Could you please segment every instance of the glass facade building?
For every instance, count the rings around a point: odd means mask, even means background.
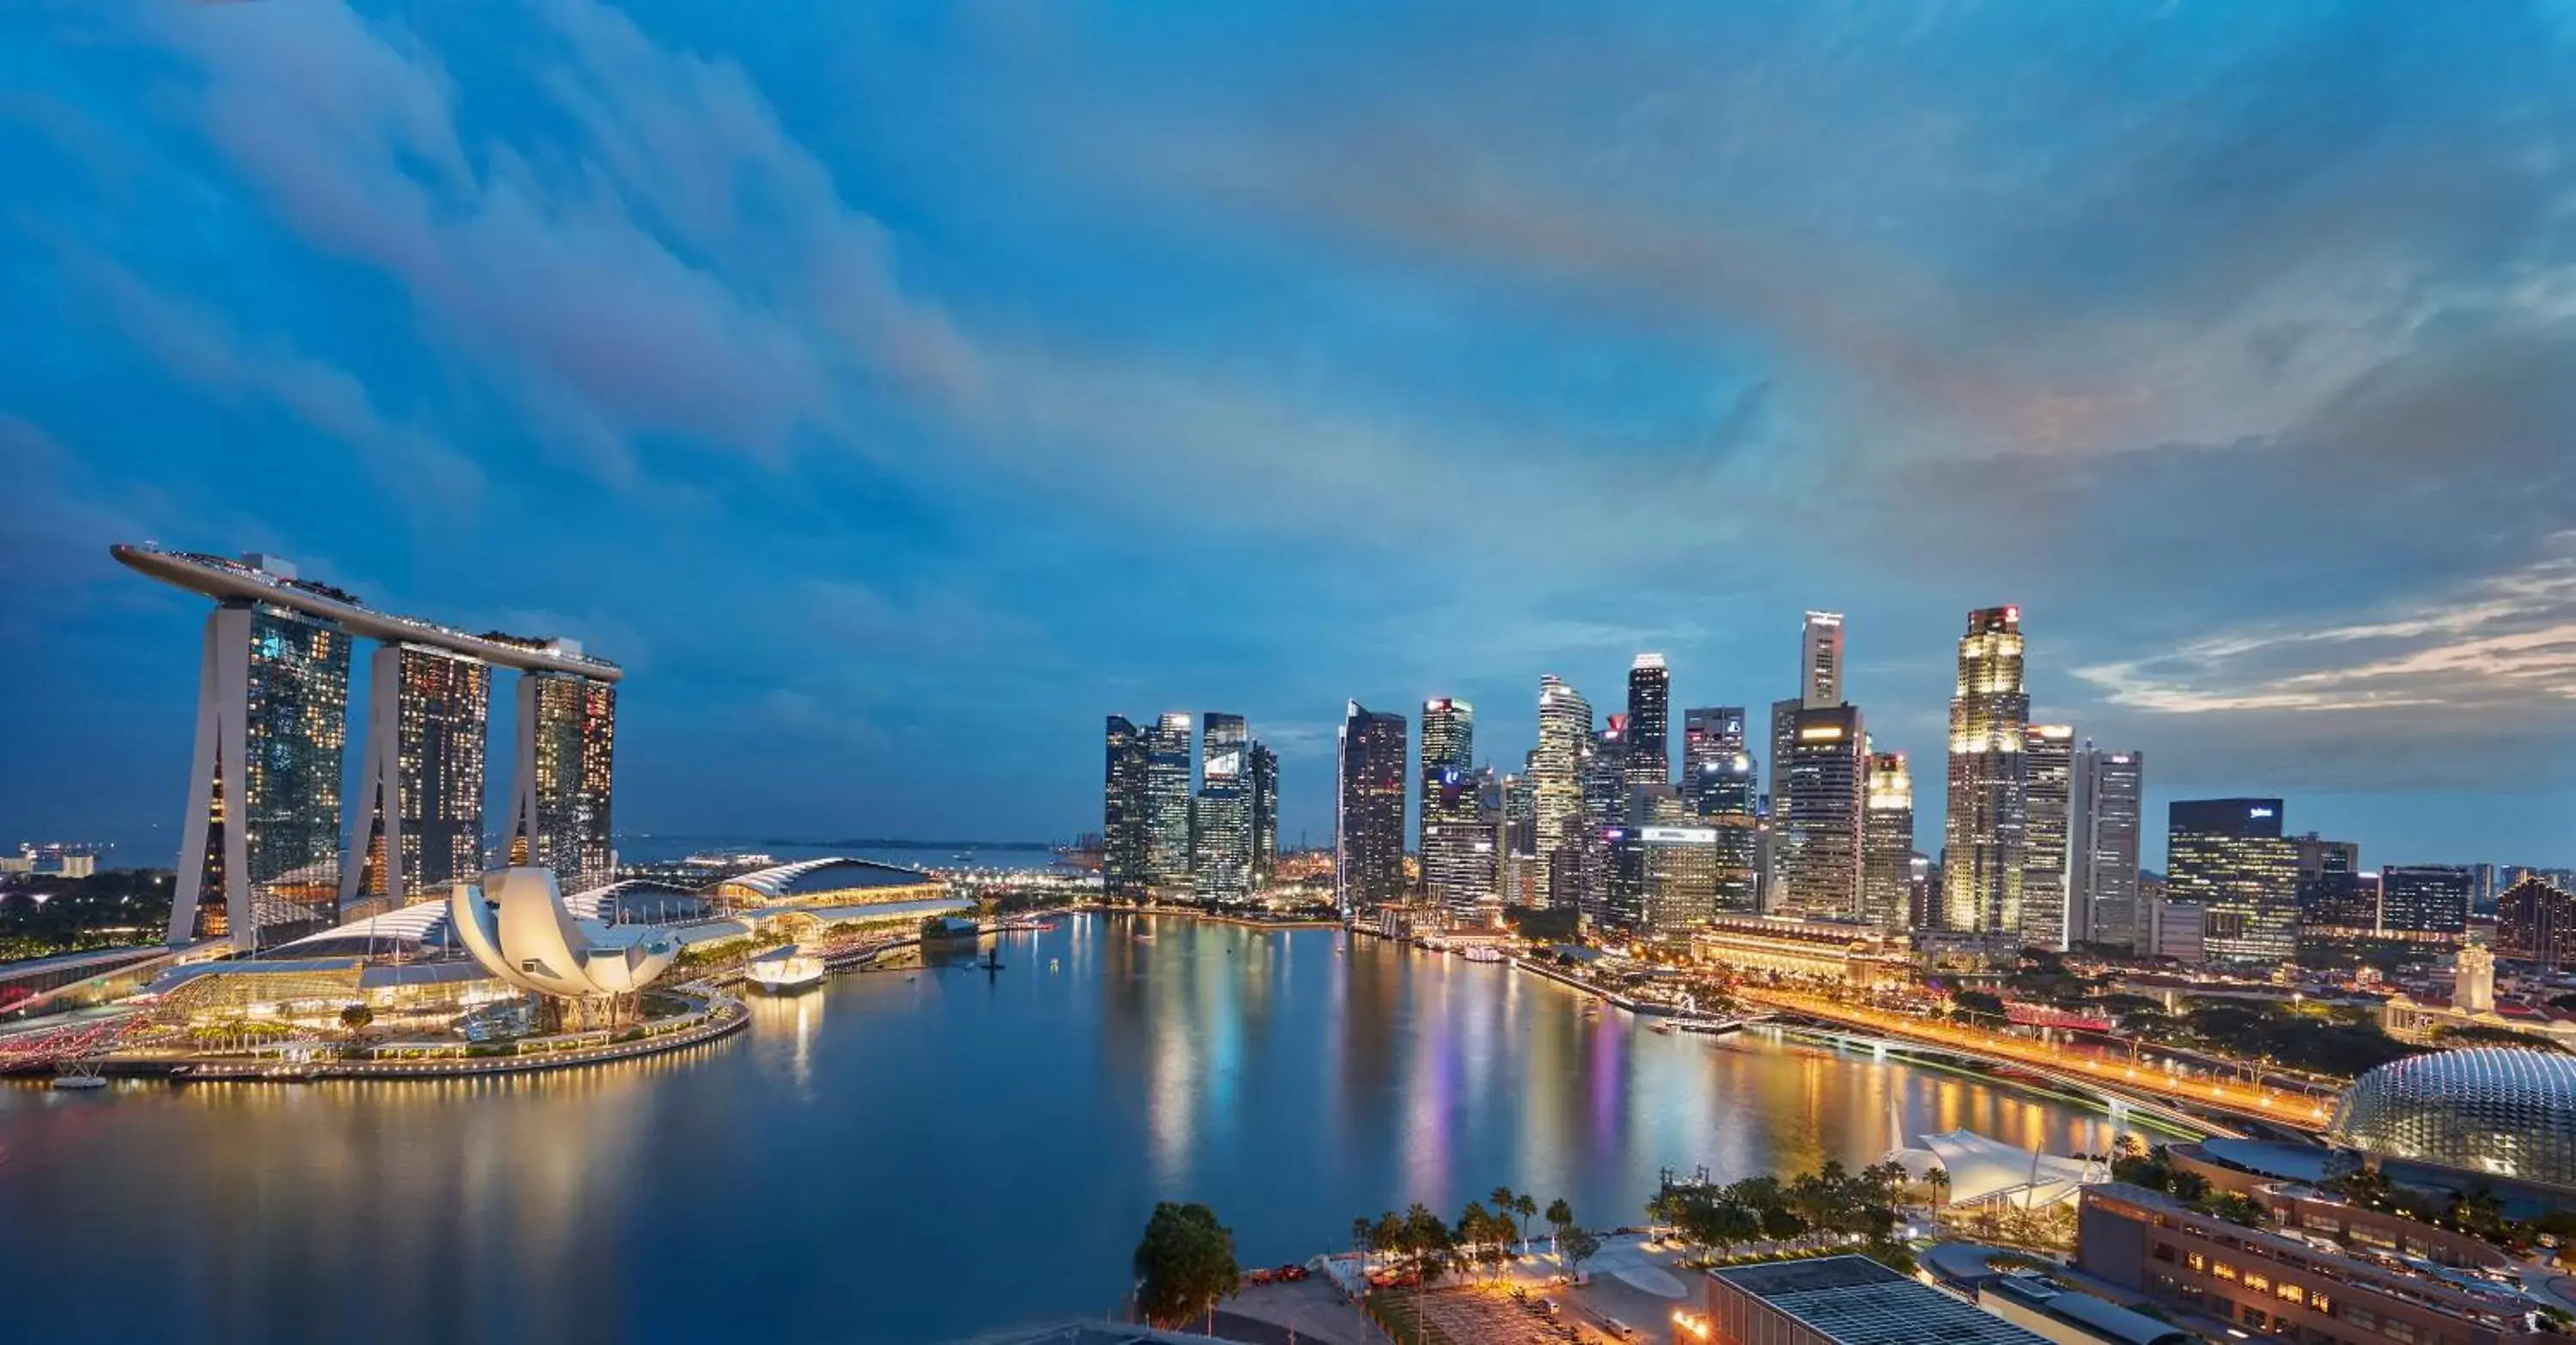
[[[2061,952],[2069,947],[2072,850],[2072,790],[2076,732],[2071,725],[2027,725],[2023,757],[2026,818],[2021,928],[2023,945]]]
[[[1351,700],[1337,738],[1336,905],[1345,916],[1402,899],[1404,892],[1405,781],[1407,724],[1403,716],[1371,711]]]
[[[1536,851],[1535,879],[1539,905],[1571,907],[1580,904],[1580,885],[1560,892],[1556,878],[1569,869],[1569,863],[1556,857],[1571,846],[1577,853],[1570,867],[1579,874],[1583,802],[1581,771],[1593,732],[1593,708],[1582,695],[1553,675],[1542,677],[1539,697],[1537,746],[1529,763]]]
[[[1623,775],[1630,789],[1671,785],[1672,768],[1669,748],[1670,680],[1664,656],[1658,653],[1640,653],[1634,658],[1627,683],[1626,749],[1623,761]]]
[[[2279,799],[2236,798],[2174,802],[2169,809],[2167,895],[2171,900],[2201,906],[2206,914],[2204,945],[2210,959],[2283,963],[2295,957],[2298,943],[2295,851],[2282,834],[2282,805]]]
[[[1418,852],[1426,894],[1460,920],[1481,921],[1484,905],[1492,899],[1493,828],[1484,816],[1483,781],[1472,765],[1474,712],[1468,701],[1438,696],[1424,701],[1418,768]]]
[[[1785,820],[1776,822],[1774,839],[1777,886],[1773,911],[1810,918],[1857,919],[1861,912],[1865,734],[1858,707],[1839,705],[1798,710],[1788,772],[1789,807]]]
[[[1245,719],[1239,715],[1211,712],[1202,716],[1201,779],[1193,821],[1193,868],[1200,895],[1216,900],[1239,900],[1250,894],[1253,832],[1248,774],[1250,737]]]
[[[1190,892],[1193,785],[1192,750],[1192,716],[1187,711],[1164,712],[1146,733],[1145,804],[1149,884],[1158,895],[1181,897]]]
[[[2537,964],[2557,971],[2576,967],[2576,895],[2537,874],[2527,874],[2500,894],[2497,904],[2496,955]]]
[[[2139,875],[2142,805],[2143,753],[2100,749],[2088,740],[2075,756],[2071,786],[2070,942],[2090,942],[2123,949],[2135,947],[2142,934]]]
[[[1861,918],[1881,929],[1905,929],[1910,921],[1914,827],[1913,785],[1907,755],[1900,753],[1872,753],[1867,760],[1863,830]]]
[[[2326,1133],[2332,1142],[2371,1155],[2576,1189],[2576,1056],[2552,1050],[2478,1047],[2408,1057],[2366,1072],[2344,1093]]]
[[[2466,866],[2390,866],[2379,870],[2379,929],[2383,934],[2454,940],[2466,932],[2477,876]]]
[[[1986,933],[2020,931],[2027,821],[2022,762],[2030,710],[2024,683],[2024,638],[2017,606],[1972,610],[1958,648],[1956,687],[1951,705],[1944,840],[1943,925],[1953,931]]]
[[[1276,753],[1256,739],[1249,745],[1249,776],[1253,837],[1252,879],[1254,888],[1266,887],[1274,874],[1278,855],[1278,761]]]
[[[1103,891],[1112,896],[1142,898],[1150,892],[1152,877],[1150,841],[1147,826],[1147,737],[1125,716],[1111,715],[1106,717],[1102,839]]]

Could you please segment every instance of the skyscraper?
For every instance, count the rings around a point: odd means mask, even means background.
[[[2137,947],[2140,936],[2138,894],[2142,797],[2143,753],[2101,750],[2088,740],[2074,758],[2071,785],[2069,939],[2124,949]]]
[[[1579,907],[1588,918],[1600,919],[1620,874],[1614,865],[1613,832],[1627,825],[1631,800],[1626,780],[1626,715],[1613,713],[1604,727],[1593,735],[1579,770],[1583,805],[1579,817],[1583,883]]]
[[[1348,702],[1338,738],[1338,783],[1336,821],[1336,905],[1346,918],[1372,906],[1401,900],[1404,888],[1403,868],[1407,723],[1403,716],[1369,711],[1355,701]]]
[[[2070,911],[2074,728],[2066,725],[2026,725],[2023,753],[2024,793],[2027,820],[2020,929],[2023,946],[2066,952],[2073,918]]]
[[[1861,897],[1865,734],[1859,709],[1849,705],[1799,709],[1790,756],[1788,817],[1776,827],[1774,843],[1778,888],[1775,909],[1811,918],[1848,919],[1861,915]]]
[[[1268,885],[1274,875],[1278,852],[1278,762],[1276,753],[1255,739],[1249,746],[1249,776],[1253,837],[1253,886],[1257,889]]]
[[[1760,789],[1752,756],[1739,750],[1730,755],[1703,760],[1692,770],[1687,801],[1698,823],[1715,831],[1714,905],[1719,912],[1750,913],[1760,910],[1758,797]],[[1735,718],[1740,730],[1741,712]]]
[[[1102,841],[1104,893],[1117,897],[1142,898],[1149,893],[1153,877],[1151,839],[1148,827],[1148,737],[1123,715],[1109,715],[1106,719]]]
[[[2206,913],[2205,945],[2209,958],[2283,964],[2297,956],[2296,852],[2284,835],[2281,800],[2236,798],[2174,802],[2170,805],[2167,888],[2170,900],[2201,906]]]
[[[2535,873],[2527,873],[2498,896],[2495,953],[2500,956],[2537,963],[2545,970],[2563,970],[2576,966],[2576,896]]]
[[[357,918],[426,899],[439,899],[454,881],[479,881],[484,868],[483,834],[490,667],[480,659],[426,646],[386,643],[371,658],[370,723],[364,748],[357,822],[340,872],[342,917]]]
[[[1702,769],[1712,762],[1726,762],[1746,753],[1746,716],[1743,707],[1695,707],[1684,711],[1684,740],[1680,782],[1686,798],[1706,780],[1715,778]],[[1694,798],[1693,807],[1704,816],[1708,810]]]
[[[1557,892],[1554,880],[1565,864],[1555,857],[1569,846],[1577,847],[1576,866],[1579,873],[1583,798],[1580,770],[1593,732],[1591,705],[1582,695],[1553,675],[1541,677],[1538,713],[1538,743],[1530,763],[1537,865],[1537,887],[1541,905],[1571,907],[1580,904],[1580,890]]]
[[[2017,606],[1972,610],[1958,651],[1956,689],[1951,707],[1945,827],[1944,925],[1953,930],[1985,933],[2016,932],[2020,929],[2027,818],[2021,761],[2029,715],[2023,677],[2023,638]]]
[[[1199,894],[1214,901],[1242,900],[1250,892],[1253,851],[1253,824],[1247,760],[1250,739],[1247,722],[1241,715],[1211,712],[1202,715],[1201,785],[1193,818],[1193,868]]]
[[[1192,784],[1192,715],[1184,710],[1163,713],[1146,735],[1145,817],[1149,882],[1156,896],[1183,897],[1191,892]]]
[[[1771,708],[1770,754],[1767,781],[1770,820],[1776,826],[1786,820],[1789,803],[1789,768],[1796,741],[1798,713],[1805,707],[1804,700],[1792,698],[1773,702]]]
[[[510,847],[512,862],[553,869],[565,893],[579,892],[608,882],[612,876],[611,792],[617,688],[610,682],[567,672],[531,671],[520,676],[518,698],[520,754]]]
[[[1873,753],[1867,759],[1863,837],[1861,918],[1884,929],[1905,929],[1911,917],[1914,847],[1913,785],[1905,753]]]
[[[1503,899],[1507,905],[1531,905],[1543,900],[1539,874],[1534,788],[1527,771],[1502,775],[1499,783],[1501,818],[1498,866]]]
[[[1843,674],[1844,638],[1842,613],[1810,611],[1805,616],[1802,634],[1801,701],[1803,708],[1822,709],[1842,704],[1846,699]]]
[[[206,627],[189,815],[169,934],[172,943],[229,935],[236,951],[248,954],[331,924],[337,906],[341,792],[351,639],[333,621],[284,606],[233,598],[215,609]]]
[[[1627,734],[1623,773],[1630,789],[1670,785],[1672,770],[1668,739],[1670,693],[1668,668],[1661,653],[1641,653],[1635,656],[1627,681]]]
[[[1426,893],[1461,921],[1481,921],[1485,904],[1492,898],[1494,823],[1485,814],[1484,777],[1472,768],[1473,709],[1466,701],[1449,698],[1426,699],[1418,772],[1420,829],[1418,848]]]
[[[2379,872],[2380,932],[2393,936],[2435,940],[2456,939],[2465,933],[2476,886],[2476,875],[2466,866],[2418,865],[2385,865]]]

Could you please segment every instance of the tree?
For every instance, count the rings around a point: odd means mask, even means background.
[[[1363,1274],[1367,1270],[1369,1257],[1375,1249],[1375,1221],[1365,1216],[1358,1216],[1352,1220],[1352,1244],[1355,1251],[1361,1254]]]
[[[1407,1251],[1407,1228],[1402,1217],[1391,1210],[1382,1213],[1374,1224],[1371,1240],[1372,1246],[1383,1257],[1391,1259]]]
[[[1506,1247],[1507,1257],[1509,1245],[1517,1243],[1520,1237],[1519,1208],[1527,1199],[1517,1195],[1506,1186],[1498,1186],[1489,1195],[1495,1230]]]
[[[1521,1250],[1525,1252],[1531,1221],[1538,1217],[1538,1207],[1533,1197],[1525,1193],[1514,1196],[1513,1207],[1516,1226],[1520,1232]]]
[[[339,1020],[344,1028],[353,1033],[362,1030],[373,1021],[373,1013],[370,1007],[362,1003],[354,1003],[345,1007],[339,1014]]]
[[[1783,1205],[1760,1210],[1759,1219],[1761,1234],[1770,1241],[1788,1241],[1809,1232],[1808,1227],[1797,1214]]]
[[[1564,1234],[1575,1226],[1575,1219],[1568,1202],[1560,1197],[1553,1200],[1546,1209],[1544,1217],[1551,1226],[1554,1237],[1561,1243]]]
[[[1600,1241],[1595,1235],[1578,1227],[1569,1226],[1559,1234],[1558,1243],[1560,1252],[1566,1259],[1570,1271],[1579,1279],[1579,1268],[1582,1263],[1598,1253],[1600,1249]]]
[[[2246,1227],[2261,1228],[2269,1223],[2269,1212],[2258,1202],[2244,1195],[2232,1192],[2207,1193],[2190,1203],[2195,1211]]]
[[[1993,993],[1974,990],[1963,990],[1952,994],[1951,1001],[1955,1011],[1977,1014],[1999,1019],[2006,1016],[2006,1008],[2001,998]]]
[[[1424,1281],[1435,1278],[1445,1266],[1453,1241],[1449,1225],[1422,1203],[1417,1202],[1410,1206],[1403,1219],[1405,1245],[1413,1260],[1414,1268]]]
[[[1173,1325],[1212,1311],[1215,1303],[1239,1290],[1241,1281],[1232,1232],[1220,1225],[1207,1205],[1158,1202],[1132,1258],[1137,1281],[1136,1306],[1151,1323]]]

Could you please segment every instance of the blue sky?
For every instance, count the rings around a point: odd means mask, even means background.
[[[1558,672],[1608,707],[1637,649],[1670,656],[1677,704],[1763,704],[1794,689],[1800,612],[1849,612],[1853,692],[1878,736],[1936,780],[1954,640],[1969,606],[2025,607],[2037,713],[2148,755],[2151,795],[2284,794],[2291,824],[2360,838],[2367,862],[2576,860],[2576,10],[2567,4],[906,6],[473,0],[195,5],[109,1],[0,12],[0,452],[0,834],[167,838],[182,797],[199,604],[113,567],[110,540],[278,553],[384,607],[578,637],[631,668],[621,712],[619,825],[707,833],[1063,836],[1096,823],[1101,715],[1227,708],[1282,750],[1287,835],[1329,835],[1331,730],[1346,696],[1413,714],[1430,693],[1475,700],[1483,754],[1509,764],[1531,744],[1538,675]],[[1920,844],[1937,847],[1937,788],[1925,788]]]

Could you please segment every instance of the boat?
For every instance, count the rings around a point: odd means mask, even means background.
[[[1740,1030],[1743,1025],[1739,1020],[1727,1018],[1702,1018],[1695,1017],[1682,1019],[1679,1024],[1681,1031],[1711,1035],[1720,1035]]]
[[[1463,955],[1466,961],[1477,963],[1501,963],[1505,958],[1500,950],[1490,945],[1473,945],[1464,950]]]
[[[747,976],[754,985],[771,994],[793,993],[820,984],[826,974],[824,959],[792,943],[755,956],[747,964]]]
[[[1674,1027],[1670,1022],[1658,1021],[1651,1025],[1652,1032],[1663,1035],[1671,1035],[1674,1031]]]
[[[51,1082],[51,1087],[56,1090],[75,1091],[96,1090],[107,1086],[108,1080],[94,1072],[58,1074]]]

